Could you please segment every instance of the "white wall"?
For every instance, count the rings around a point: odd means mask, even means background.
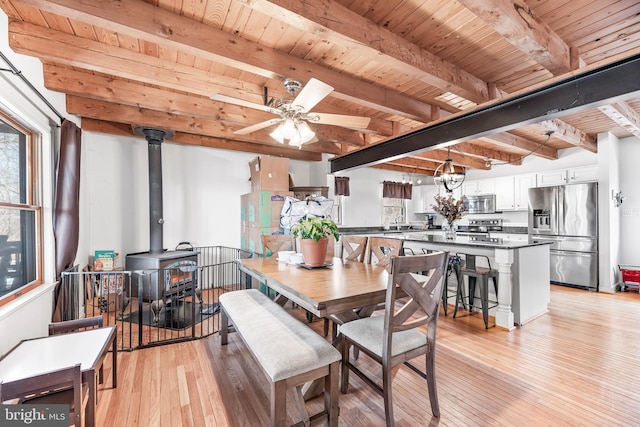
[[[250,191],[248,162],[255,154],[175,144],[168,140],[162,143],[164,228],[164,248],[173,249],[180,241],[189,241],[195,246],[220,246],[240,247],[240,196]],[[78,262],[82,265],[87,263],[88,256],[98,249],[113,249],[120,253],[119,265],[123,267],[124,257],[127,253],[148,251],[149,247],[148,166],[147,141],[142,137],[121,137],[84,131],[81,184],[81,246],[78,252]]]
[[[619,166],[620,186],[617,190],[621,190],[626,198],[620,208],[620,264],[635,266],[640,268],[640,165],[638,161],[640,158],[640,138],[634,137],[619,140],[619,147],[620,153]]]

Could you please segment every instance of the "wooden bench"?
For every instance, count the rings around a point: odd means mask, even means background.
[[[270,396],[270,426],[284,426],[286,421],[286,391],[292,388],[302,416],[302,422],[306,427],[313,421],[328,419],[330,426],[338,426],[338,391],[340,352],[330,343],[303,323],[295,318],[257,289],[230,291],[219,296],[221,309],[221,345],[226,345],[229,326],[230,322],[264,372],[271,381]],[[324,378],[324,410],[308,418],[302,394],[302,385],[312,380]]]

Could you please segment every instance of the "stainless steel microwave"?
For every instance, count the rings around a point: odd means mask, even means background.
[[[495,213],[496,211],[496,198],[495,194],[485,194],[483,195],[470,195],[466,196],[466,202],[468,209],[468,213],[472,214]]]

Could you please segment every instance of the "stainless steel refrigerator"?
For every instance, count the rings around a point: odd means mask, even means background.
[[[598,220],[597,183],[585,183],[529,189],[529,207],[528,232],[534,241],[552,241],[550,251],[551,279],[552,283],[589,289],[598,291]]]

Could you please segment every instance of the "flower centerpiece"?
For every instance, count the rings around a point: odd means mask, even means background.
[[[463,213],[467,211],[467,207],[464,203],[462,199],[456,199],[450,193],[446,196],[435,195],[434,199],[436,203],[430,206],[435,210],[435,212],[441,215],[444,219],[442,228],[445,233],[445,237],[448,239],[454,239],[457,226],[454,222],[462,218]]]

